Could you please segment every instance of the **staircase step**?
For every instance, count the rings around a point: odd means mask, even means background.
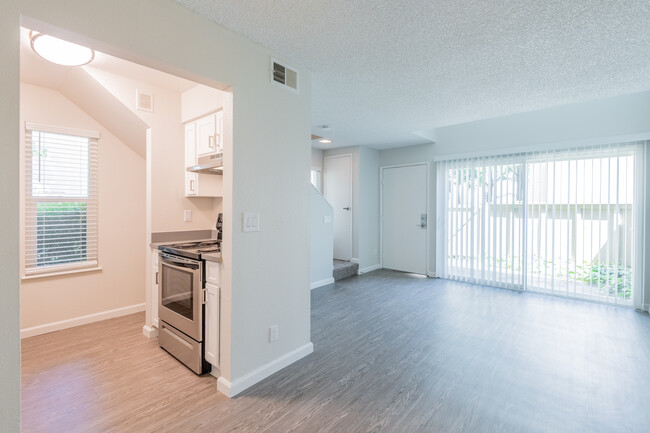
[[[359,264],[353,262],[338,260],[334,259],[333,264],[333,277],[335,281],[338,281],[358,274]]]

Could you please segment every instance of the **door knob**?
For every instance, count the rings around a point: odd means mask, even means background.
[[[341,208],[344,210],[348,210],[348,211],[352,208],[348,207]]]

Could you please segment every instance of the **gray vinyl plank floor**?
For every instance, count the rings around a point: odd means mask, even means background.
[[[179,377],[176,389],[183,401],[171,397],[150,407],[143,401],[136,410],[114,407],[121,415],[108,416],[105,423],[93,422],[94,431],[245,432],[650,432],[650,316],[628,309],[435,279],[382,270],[354,277],[312,291],[312,340],[316,351],[230,400],[209,394],[214,377],[193,377],[152,343],[131,337],[156,366]],[[63,425],[83,429],[88,414],[77,411]],[[158,383],[143,366],[136,376],[154,388]],[[28,377],[33,378],[44,367],[28,359]],[[28,357],[37,355],[45,339],[28,346]],[[23,416],[40,416],[23,402]],[[27,425],[47,425],[42,422],[31,422]],[[167,382],[167,392],[175,387]],[[179,416],[168,415],[177,409]]]

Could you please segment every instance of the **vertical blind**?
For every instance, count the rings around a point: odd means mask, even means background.
[[[645,141],[569,150],[534,152],[503,156],[469,158],[438,163],[438,192],[439,232],[437,267],[442,277],[464,281],[518,289],[539,291],[563,296],[628,305],[641,303],[634,296],[634,287],[642,288],[642,235],[644,231],[643,202]]]
[[[27,123],[25,137],[25,240],[24,259],[26,275],[97,266],[97,184],[98,156],[97,141],[99,134],[95,132],[67,130]]]

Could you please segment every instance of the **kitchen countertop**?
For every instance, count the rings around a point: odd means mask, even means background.
[[[162,232],[152,233],[150,245],[151,248],[156,248],[161,245],[167,245],[171,244],[205,240],[208,239],[216,239],[217,235],[217,230],[199,230],[197,231],[188,231],[166,232]]]
[[[157,246],[166,245],[171,245],[181,243],[192,242],[201,241],[212,240],[216,240],[214,239],[209,239],[204,238],[200,239],[195,239],[179,240],[175,241],[159,242],[151,242],[149,246],[153,249],[157,249],[159,247]]]
[[[175,242],[155,242],[150,243],[150,247],[153,249],[158,249],[158,246],[171,244],[178,243],[180,243],[177,241]]]
[[[220,263],[222,262],[222,257],[221,252],[216,252],[214,253],[203,253],[202,252],[201,257],[207,261],[215,262]]]
[[[187,237],[183,239],[179,239],[172,241],[151,242],[149,246],[153,249],[158,249],[159,246],[164,245],[170,245],[178,243],[198,241],[203,241],[208,239],[204,237],[196,239],[191,236],[187,236]],[[213,253],[202,253],[201,256],[204,259],[208,261],[220,263],[222,262],[221,252],[217,252]],[[178,237],[180,233],[171,233],[177,237]],[[195,232],[190,232],[188,233],[192,234]],[[215,240],[212,237],[211,240]]]

